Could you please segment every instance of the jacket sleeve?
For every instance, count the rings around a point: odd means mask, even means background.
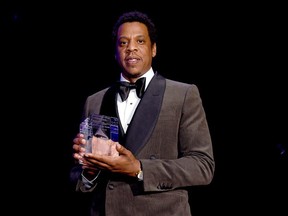
[[[162,138],[157,138],[157,143],[161,143],[162,149],[158,154],[158,157],[147,159],[140,159],[142,164],[144,181],[143,180],[144,190],[147,191],[155,191],[172,190],[177,188],[193,186],[194,185],[206,185],[210,183],[213,177],[215,168],[211,138],[205,113],[200,95],[196,85],[189,85],[181,94],[174,96],[175,104],[179,104],[169,108],[173,110],[173,113],[166,115],[165,118],[160,116],[158,121],[160,125],[158,131],[155,129],[156,136]],[[175,90],[171,89],[171,94],[175,94]],[[176,152],[175,157],[169,152]],[[162,136],[158,136],[161,132]],[[162,135],[166,133],[166,137]],[[170,102],[166,104],[171,104]],[[164,151],[165,153],[160,153]]]

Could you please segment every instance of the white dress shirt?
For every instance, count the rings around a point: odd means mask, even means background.
[[[130,123],[134,113],[140,101],[136,93],[136,89],[131,89],[128,97],[127,100],[126,100],[122,102],[120,95],[118,93],[117,100],[117,104],[120,121],[125,133],[126,133],[128,127]],[[154,75],[154,72],[152,68],[150,68],[148,72],[147,72],[142,76],[138,78],[146,77],[145,87],[145,91],[147,87]],[[120,81],[123,81],[130,82],[124,78],[121,72]]]

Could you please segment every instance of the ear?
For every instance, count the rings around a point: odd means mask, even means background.
[[[152,46],[152,57],[155,57],[157,53],[157,47],[155,42]]]

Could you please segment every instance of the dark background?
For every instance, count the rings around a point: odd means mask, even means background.
[[[7,166],[7,185],[13,185],[13,194],[10,202],[20,206],[11,210],[32,213],[39,213],[37,208],[46,213],[80,215],[80,209],[68,181],[70,167],[73,163],[72,154],[72,139],[77,132],[83,105],[86,97],[117,80],[120,74],[115,63],[111,39],[112,26],[121,12],[131,9],[139,9],[149,14],[158,28],[159,40],[157,47],[157,55],[153,67],[160,73],[168,78],[195,84],[199,87],[211,132],[214,148],[216,164],[215,178],[210,186],[191,188],[191,203],[193,215],[228,215],[253,213],[258,214],[270,211],[272,215],[283,215],[287,210],[285,201],[287,197],[287,123],[287,88],[285,71],[287,73],[287,38],[284,6],[270,3],[183,3],[179,1],[171,3],[158,3],[151,1],[139,2],[127,1],[123,2],[111,1],[102,3],[74,2],[65,1],[57,2],[50,1],[32,2],[11,0],[0,2],[1,25],[0,33],[3,37],[1,42],[3,119],[13,128],[17,127],[17,137],[12,130],[12,138],[22,138],[12,143],[16,150],[11,160],[15,165]]]

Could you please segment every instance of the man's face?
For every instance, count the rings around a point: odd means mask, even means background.
[[[156,43],[152,47],[151,42],[146,25],[142,23],[138,22],[127,22],[129,23],[124,23],[119,27],[117,37],[116,48],[116,52],[115,57],[123,71],[122,72],[124,77],[132,80],[139,77],[145,73],[149,70],[152,64],[152,58],[156,56]]]

